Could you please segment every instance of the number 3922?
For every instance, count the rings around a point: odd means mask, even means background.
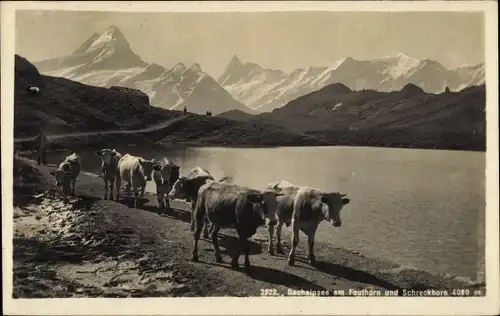
[[[277,289],[270,288],[268,289],[261,289],[260,291],[260,295],[263,296],[278,296],[279,294],[277,290]]]

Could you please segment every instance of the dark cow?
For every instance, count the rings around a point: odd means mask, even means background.
[[[113,201],[113,196],[114,186],[116,178],[118,167],[118,162],[122,157],[122,155],[114,149],[109,149],[105,148],[95,152],[101,159],[101,174],[103,178],[104,182],[104,200],[108,199],[108,186],[110,191],[109,194],[109,199]]]
[[[283,180],[268,185],[267,189],[283,194],[276,199],[278,204],[276,212],[276,247],[277,253],[283,254],[281,243],[281,231],[284,223],[287,227],[292,225],[292,246],[288,260],[288,264],[293,266],[295,262],[295,251],[299,241],[299,230],[307,234],[309,250],[308,257],[311,265],[315,265],[314,244],[316,231],[319,224],[324,220],[330,223],[335,227],[341,227],[340,210],[351,201],[345,197],[347,195],[336,192],[327,192],[317,189],[306,187],[297,186]],[[269,223],[269,253],[274,254],[272,236],[274,223]]]
[[[169,194],[169,199],[177,199],[184,200],[191,204],[191,230],[194,231],[194,212],[198,195],[198,191],[201,186],[205,184],[209,180],[215,180],[210,173],[206,170],[200,167],[196,167],[189,172],[187,176],[181,176],[174,184]],[[205,225],[203,233],[204,239],[209,237],[208,225]],[[225,177],[221,179],[220,178],[219,182],[225,181],[229,179],[229,177]]]
[[[214,246],[216,261],[222,262],[217,236],[220,229],[233,228],[238,234],[240,244],[231,262],[231,267],[238,268],[238,259],[241,252],[245,252],[245,259],[244,268],[246,272],[250,269],[249,254],[249,245],[247,239],[255,234],[258,227],[264,224],[267,216],[271,213],[275,212],[276,203],[267,202],[272,199],[276,202],[276,196],[281,194],[271,191],[263,191],[255,190],[237,185],[209,180],[199,188],[194,215],[194,222],[195,226],[192,256],[192,261],[198,261],[198,242],[205,219],[208,218],[209,222],[213,224],[213,228],[211,237]]]
[[[170,209],[170,204],[168,195],[172,188],[174,184],[179,178],[179,169],[181,168],[168,159],[164,159],[163,161],[157,162],[153,165],[153,179],[156,185],[157,196],[160,210],[165,210],[167,213]]]

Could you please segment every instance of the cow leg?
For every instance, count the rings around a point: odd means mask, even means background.
[[[131,191],[131,184],[132,183],[128,182],[126,184],[125,191],[126,189],[127,198],[130,197]]]
[[[44,150],[42,154],[42,161],[45,166],[47,163],[46,155],[46,151]]]
[[[164,206],[163,199],[163,195],[160,189],[157,186],[157,194],[158,206],[160,210],[163,210]]]
[[[109,180],[109,185],[110,189],[109,198],[111,200],[113,200],[114,183],[114,181],[113,180]]]
[[[134,204],[134,208],[137,208],[138,204],[139,190],[140,189],[139,186],[132,182],[131,185],[132,190],[133,192]]]
[[[239,245],[237,248],[235,255],[232,260],[231,263],[231,267],[235,269],[237,269],[239,265],[238,266],[238,261],[240,254],[244,247],[243,246],[243,238],[239,237]],[[238,235],[240,235],[239,233]]]
[[[223,262],[222,255],[221,257],[218,241],[218,236],[219,228],[214,228],[211,234],[211,237],[214,248],[216,260],[216,262]],[[207,224],[208,223],[205,223],[205,228]]]
[[[75,196],[75,189],[76,183],[76,179],[75,177],[72,181],[72,195]]]
[[[206,239],[210,238],[209,237],[209,229],[210,223],[206,215],[204,218],[204,222],[203,237]],[[215,226],[212,224],[213,225],[210,228],[212,234],[215,229]]]
[[[170,203],[168,195],[168,193],[167,191],[164,195],[165,202],[164,203],[165,207],[165,211],[168,212],[171,210]]]
[[[117,192],[116,193],[116,201],[118,201],[120,197],[121,180],[121,179],[120,175],[117,175],[115,179],[116,183],[116,188]]]
[[[281,236],[282,228],[284,223],[280,221],[279,221],[277,225],[276,226],[276,252],[279,254],[284,254],[284,252],[282,248],[281,240]]]
[[[245,256],[244,267],[244,271],[248,273],[250,269],[249,253],[250,249],[250,244],[247,238],[243,238],[242,240],[243,242],[242,246],[244,251]]]
[[[108,180],[104,179],[104,195],[103,199],[106,200],[108,197]]]
[[[310,265],[315,265],[316,263],[314,252],[314,245],[316,229],[312,229],[314,230],[307,232],[308,240],[308,244],[309,252],[308,256]]]
[[[195,220],[196,229],[195,230],[193,236],[194,234],[194,241],[192,253],[192,261],[198,262],[199,261],[198,256],[198,242],[200,238],[203,222],[202,220]]]
[[[270,255],[274,255],[274,250],[273,235],[275,227],[276,226],[271,223],[269,223],[267,228],[268,228],[269,237],[268,246],[268,251]]]
[[[288,261],[288,265],[293,266],[295,263],[295,254],[296,248],[299,242],[299,224],[296,220],[292,220],[292,238],[291,236],[292,246],[289,255]]]
[[[191,231],[194,231],[195,227],[195,214],[196,204],[193,202],[191,202]]]

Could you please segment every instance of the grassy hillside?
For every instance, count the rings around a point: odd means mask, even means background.
[[[48,135],[57,134],[102,131],[135,130],[166,122],[172,122],[159,128],[126,135],[111,134],[71,137],[55,141],[64,147],[75,145],[95,145],[123,140],[128,141],[169,141],[224,145],[268,146],[289,145],[319,145],[324,143],[300,132],[292,132],[286,128],[267,124],[234,121],[224,118],[192,114],[185,115],[179,111],[172,111],[150,106],[148,99],[137,93],[86,85],[66,79],[40,75],[35,66],[25,59],[16,55],[15,116],[15,137],[28,137],[36,135],[40,127],[44,126]],[[28,91],[29,86],[39,86],[42,90],[37,94],[33,94]]]
[[[281,125],[319,138],[333,145],[356,145],[392,147],[439,148],[446,149],[485,150],[485,86],[470,87],[459,92],[446,92],[439,94],[426,93],[420,88],[410,84],[404,87],[401,91],[389,92],[380,92],[372,90],[351,91],[341,84],[334,84],[303,96],[270,113],[265,113],[252,117],[249,121],[264,121]]]

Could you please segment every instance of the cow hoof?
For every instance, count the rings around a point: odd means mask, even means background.
[[[221,257],[216,257],[216,262],[221,263],[223,262],[223,258]]]
[[[244,267],[244,272],[247,274],[251,272],[251,265],[249,264],[245,264]]]
[[[199,262],[199,258],[196,256],[192,256],[192,261],[195,262]]]
[[[203,238],[208,239],[209,239],[209,234],[208,233],[204,233],[203,236]]]
[[[234,260],[234,258],[231,262],[231,268],[236,269],[239,267],[237,260]]]
[[[311,266],[315,266],[316,265],[316,261],[315,258],[311,258],[309,259],[309,263]]]
[[[274,251],[274,249],[268,249],[268,253],[272,256],[275,254]]]
[[[278,254],[282,254],[283,256],[284,252],[283,249],[281,247],[277,247],[276,252]]]
[[[288,261],[288,265],[290,266],[294,266],[295,264],[295,259],[293,258],[289,258]]]

